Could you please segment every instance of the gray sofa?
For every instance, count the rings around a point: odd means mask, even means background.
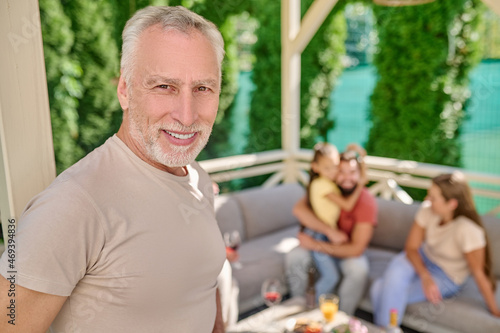
[[[216,216],[222,232],[236,229],[240,231],[243,241],[239,251],[242,268],[238,270],[233,270],[233,275],[238,282],[240,291],[239,300],[239,311],[242,313],[263,304],[260,294],[261,283],[268,277],[277,277],[285,281],[291,281],[285,277],[285,261],[288,253],[298,247],[298,241],[295,237],[298,231],[298,222],[292,213],[293,206],[304,194],[304,188],[297,184],[287,184],[269,188],[256,188],[218,196],[215,201]],[[461,332],[500,332],[500,319],[491,316],[473,280],[471,278],[459,295],[435,306],[427,302],[410,305],[403,318],[403,325],[422,332],[442,333]],[[403,248],[408,233],[419,205],[415,204],[410,205],[376,198],[379,207],[378,224],[369,247],[366,252],[370,263],[370,281],[381,275],[391,258]],[[493,249],[495,273],[499,281],[496,298],[500,305],[500,219],[492,217],[484,217],[484,221]],[[367,291],[366,296],[361,302],[359,308],[368,312],[372,310]]]

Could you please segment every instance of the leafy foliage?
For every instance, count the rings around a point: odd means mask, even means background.
[[[379,79],[371,97],[373,126],[370,131],[367,149],[370,154],[424,162],[456,166],[460,165],[460,144],[458,137],[461,123],[465,114],[465,107],[469,94],[467,87],[468,83],[468,72],[479,61],[480,51],[478,36],[476,32],[480,17],[480,1],[462,0],[442,0],[425,5],[409,7],[374,7],[380,40],[379,53],[375,55],[374,62],[378,71]]]
[[[500,59],[500,17],[496,13],[488,9],[484,12],[483,17],[484,23],[481,27],[481,32],[484,36],[483,49],[483,59]]]
[[[253,72],[253,80],[258,87],[253,95],[250,118],[250,130],[251,134],[246,151],[252,152],[261,151],[281,148],[281,37],[280,2],[261,2],[257,1],[259,10],[254,13],[260,24],[257,34],[259,38],[253,49],[257,59]],[[345,35],[345,22],[337,10],[333,10],[302,54],[301,61],[301,142],[303,146],[312,146],[319,137],[326,136],[326,132],[332,125],[332,121],[327,119],[327,115],[329,104],[329,97],[335,81],[341,71],[340,57],[345,53],[344,45]],[[302,14],[303,16],[313,1],[309,0],[302,2]]]
[[[67,0],[63,2],[65,11],[72,22],[72,27],[75,34],[75,42],[73,46],[72,53],[77,56],[82,65],[83,73],[81,80],[84,91],[78,107],[80,133],[77,139],[77,144],[87,153],[105,141],[109,135],[116,132],[117,128],[109,128],[115,117],[121,120],[121,113],[118,101],[116,97],[116,88],[115,84],[119,73],[119,52],[113,38],[113,30],[110,26],[112,17],[110,4],[106,1]]]
[[[57,171],[60,172],[67,168],[104,141],[116,129],[111,126],[114,118],[120,116],[120,112],[113,81],[118,76],[118,51],[112,36],[111,7],[108,2],[102,1],[90,2],[82,0],[69,1],[41,0],[40,6],[42,29],[47,72],[48,87]]]
[[[333,120],[328,118],[328,114],[330,109],[330,95],[334,87],[336,80],[342,72],[343,68],[341,61],[341,57],[345,54],[346,24],[342,11],[336,9],[326,18],[325,22],[320,28],[302,54],[301,79],[301,132],[300,134],[302,147],[312,147],[318,140],[327,141],[327,131],[333,128],[334,124]]]
[[[260,10],[255,12],[254,15],[260,24],[257,30],[257,41],[254,46],[254,53],[256,56],[256,61],[253,68],[253,81],[257,87],[252,96],[250,119],[249,118],[250,134],[246,150],[249,152],[254,152],[281,148],[281,46],[280,33],[281,29],[280,8],[280,2],[276,1],[267,1],[258,0]]]
[[[83,153],[75,141],[78,136],[78,110],[79,100],[84,92],[80,81],[82,70],[79,62],[72,57],[71,50],[74,43],[74,34],[71,28],[71,21],[64,13],[60,0],[40,0],[41,24],[44,35],[44,50],[49,99],[51,110],[52,129],[57,168],[59,172],[75,162],[74,154],[80,157]]]

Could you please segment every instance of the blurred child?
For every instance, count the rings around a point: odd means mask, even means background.
[[[352,195],[346,198],[341,193],[335,182],[338,171],[338,167],[340,160],[340,155],[337,149],[334,145],[327,143],[319,143],[314,146],[314,156],[311,163],[310,176],[310,181],[307,190],[308,199],[311,207],[320,220],[333,228],[336,228],[339,215],[341,210],[347,211],[351,211],[358,199],[363,186],[358,187]],[[367,153],[359,146],[354,144],[350,144],[347,151],[357,153],[362,157]],[[362,177],[365,177],[364,163],[361,163],[362,167]]]
[[[337,149],[334,145],[327,143],[319,143],[314,146],[314,156],[311,163],[310,176],[310,180],[307,190],[307,194],[308,202],[314,212],[321,221],[331,227],[337,229],[337,223],[341,210],[347,211],[351,211],[354,207],[363,189],[363,186],[357,186],[353,193],[347,197],[344,197],[335,182],[337,176],[340,159],[340,155]],[[320,277],[316,283],[316,297],[319,297],[318,290],[324,290],[323,285],[329,285],[330,283],[328,276],[331,268],[326,254],[312,250],[312,256],[315,263],[316,267],[320,273]],[[346,153],[359,154],[361,158],[366,155],[364,149],[357,145],[350,144]],[[314,232],[312,235],[316,240],[334,242],[322,233]],[[362,178],[366,180],[366,175],[364,163],[360,163],[361,167]],[[343,242],[347,241],[347,237],[345,237]],[[338,244],[342,242],[335,242]]]

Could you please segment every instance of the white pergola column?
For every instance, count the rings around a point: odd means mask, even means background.
[[[300,30],[301,11],[300,10],[301,0],[282,0],[281,5],[281,44],[282,49],[281,54],[281,112],[282,142],[282,148],[288,153],[285,161],[284,182],[294,182],[296,178],[296,169],[293,156],[300,148],[300,92],[301,52],[297,52],[293,49],[292,44]]]
[[[0,217],[5,238],[9,219],[18,219],[27,202],[35,195],[48,186],[56,175],[44,59],[38,2],[37,0],[5,0],[0,2],[0,158]]]
[[[307,11],[301,24],[301,0],[281,0],[281,36],[282,50],[281,59],[282,63],[281,72],[282,147],[287,153],[286,163],[283,182],[297,182],[299,175],[299,170],[295,162],[295,156],[300,148],[300,92],[301,70],[301,54],[319,28],[338,0],[316,0]]]

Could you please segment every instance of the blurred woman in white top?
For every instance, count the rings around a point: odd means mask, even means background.
[[[490,311],[495,317],[500,317],[500,311],[494,298],[495,280],[493,274],[492,259],[487,237],[481,220],[475,208],[470,189],[462,172],[437,176],[433,179],[426,198],[416,216],[405,245],[405,251],[393,258],[383,276],[374,282],[370,291],[371,300],[374,308],[374,322],[381,326],[388,326],[390,309],[396,309],[400,315],[398,319],[400,324],[407,305],[426,300],[434,304],[439,303],[444,298],[448,298],[459,292],[469,275],[473,276]]]

